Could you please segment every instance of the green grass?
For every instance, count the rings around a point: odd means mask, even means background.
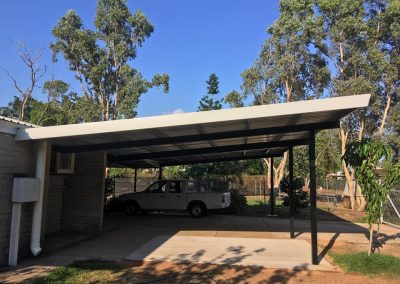
[[[341,254],[330,253],[335,263],[348,272],[355,272],[360,273],[365,275],[374,276],[379,275],[387,277],[400,277],[400,257],[398,257],[377,253],[375,253],[370,256],[368,256],[366,252],[357,252],[359,253]]]
[[[113,262],[105,261],[90,260],[88,261],[83,261],[75,262],[70,265],[57,268],[49,273],[48,275],[25,282],[26,283],[38,284],[57,283],[86,283],[93,282],[91,283],[108,282],[112,282],[118,279],[118,272],[122,271],[125,268]]]
[[[263,199],[247,199],[247,205],[250,206],[255,206],[264,205],[264,206],[268,204],[268,198],[266,202],[265,203]],[[277,198],[275,206],[276,205],[277,206],[282,206],[283,204],[283,200],[278,199]]]

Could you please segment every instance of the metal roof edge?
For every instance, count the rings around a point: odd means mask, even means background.
[[[106,133],[110,133],[168,127],[218,122],[225,122],[278,116],[305,113],[351,109],[363,108],[368,106],[370,98],[370,94],[345,96],[303,101],[236,108],[208,111],[184,113],[146,117],[109,121],[95,122],[24,129],[17,130],[16,140],[34,140],[77,136]]]

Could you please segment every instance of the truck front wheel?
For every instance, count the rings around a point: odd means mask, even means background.
[[[192,217],[197,218],[199,218],[206,214],[206,209],[204,205],[200,203],[194,203],[189,207],[189,211]]]

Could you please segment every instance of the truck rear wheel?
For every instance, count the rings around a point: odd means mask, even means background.
[[[206,209],[204,205],[200,203],[194,203],[189,207],[189,211],[192,217],[197,218],[199,218],[206,214]]]
[[[139,211],[140,209],[137,203],[135,202],[130,202],[126,204],[125,209],[125,214],[129,216],[131,216],[136,215]]]

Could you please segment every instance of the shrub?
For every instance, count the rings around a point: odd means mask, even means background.
[[[228,214],[237,215],[241,215],[245,214],[247,207],[247,201],[245,197],[239,193],[239,190],[230,190],[231,196],[231,205],[223,211],[223,213]]]
[[[309,205],[309,198],[308,194],[304,191],[303,192],[303,187],[304,183],[303,179],[297,177],[293,179],[293,190],[295,202],[295,209],[300,208],[307,208]],[[280,186],[282,192],[284,192],[288,194],[287,196],[283,198],[283,205],[285,206],[289,206],[290,202],[289,195],[289,191],[290,185],[288,176],[285,176],[282,180]]]

